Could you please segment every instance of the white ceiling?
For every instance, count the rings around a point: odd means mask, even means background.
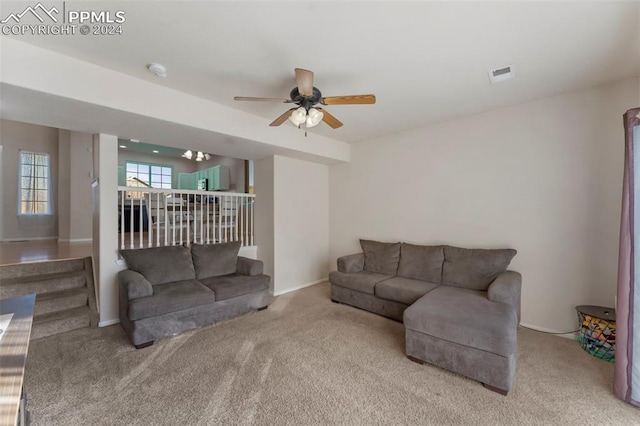
[[[571,2],[321,2],[317,1],[257,2],[89,2],[92,10],[123,10],[127,13],[122,36],[19,36],[20,40],[264,117],[265,132],[278,132],[267,125],[290,106],[284,104],[233,102],[234,95],[286,98],[295,84],[293,69],[298,66],[315,72],[315,84],[325,96],[374,93],[377,97],[376,105],[333,106],[326,108],[346,125],[334,131],[323,123],[310,131],[341,141],[355,142],[624,78],[640,75],[640,1]],[[488,69],[514,64],[518,77],[495,85],[489,84]],[[166,80],[150,75],[144,65],[158,61],[169,68]],[[78,6],[78,2],[67,1],[67,8]]]

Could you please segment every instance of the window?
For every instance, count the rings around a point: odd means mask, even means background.
[[[132,162],[126,161],[126,186],[144,186],[156,188],[161,188],[172,189],[172,167],[164,165]]]
[[[19,214],[28,215],[48,215],[52,214],[51,207],[51,197],[50,164],[49,155],[45,153],[39,153],[24,151],[20,151],[19,155],[20,159],[19,175]]]

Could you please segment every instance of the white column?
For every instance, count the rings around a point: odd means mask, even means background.
[[[258,247],[257,252],[257,256],[264,264],[264,273],[272,277],[271,290],[273,292],[274,274],[275,274],[274,267],[274,157],[269,157],[264,159],[255,161],[254,165],[255,179],[255,189],[256,199],[254,207],[254,245]]]
[[[118,322],[118,300],[117,273],[125,267],[117,264],[118,256],[118,232],[117,213],[118,209],[117,188],[118,145],[116,136],[101,134],[93,136],[94,171],[97,182],[93,189],[94,197],[93,228],[94,242],[93,246],[94,254],[94,265],[96,276],[96,285],[98,296],[98,303],[100,314],[100,327]]]

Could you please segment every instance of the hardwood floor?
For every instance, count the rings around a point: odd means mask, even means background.
[[[93,246],[91,242],[83,243],[60,243],[55,240],[43,240],[40,241],[0,242],[0,265],[4,265],[42,261],[79,258],[92,256],[92,248]]]

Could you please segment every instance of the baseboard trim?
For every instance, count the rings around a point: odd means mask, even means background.
[[[36,241],[53,240],[57,240],[58,236],[53,236],[51,237],[32,237],[12,238],[7,238],[0,240],[3,242],[19,242]]]
[[[120,319],[111,319],[113,320],[101,321],[98,323],[98,327],[104,327],[120,323]]]
[[[325,278],[318,280],[300,285],[293,288],[288,289],[275,293],[274,291],[274,296],[278,296],[284,294],[294,291],[298,290],[311,286],[324,282],[328,281],[328,278]]]
[[[575,340],[579,333],[580,332],[573,332],[563,333],[562,331],[554,330],[543,327],[538,326],[525,323],[520,323],[521,326],[545,333],[551,333],[556,335],[560,337],[563,337],[568,339]]]
[[[86,238],[82,239],[58,239],[58,242],[63,243],[80,243],[93,242],[93,239],[91,238]]]

